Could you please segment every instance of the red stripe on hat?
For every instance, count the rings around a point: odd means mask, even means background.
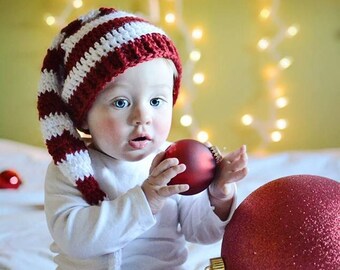
[[[102,16],[107,15],[112,13],[117,12],[117,10],[113,8],[107,8],[103,7],[99,9],[100,11],[100,15]]]
[[[55,164],[56,164],[65,160],[66,160],[66,155],[69,154],[74,154],[74,153],[82,151],[87,150],[87,148],[85,144],[82,140],[79,139],[74,137],[69,131],[65,130],[62,135],[54,137],[53,136],[50,140],[46,140],[46,144],[48,149],[48,151],[53,158]]]
[[[46,56],[45,56],[41,70],[42,71],[44,71],[46,69],[48,71],[53,71],[57,74],[61,75],[60,72],[60,68],[63,64],[65,52],[59,47],[58,48],[52,49],[48,49]]]
[[[142,20],[144,19],[129,16],[121,18],[117,18],[106,22],[94,28],[88,33],[81,38],[78,42],[72,49],[68,57],[66,65],[66,74],[68,74],[76,64],[84,55],[92,46],[94,49],[94,44],[111,31],[131,22],[141,22],[146,20]]]
[[[82,26],[82,21],[78,19],[70,23],[65,27],[61,30],[61,33],[64,33],[66,37],[68,37],[72,35],[78,31]]]
[[[98,93],[103,89],[104,85],[110,81],[114,77],[124,72],[128,68],[149,60],[157,58],[167,58],[173,61],[178,71],[179,76],[174,83],[174,91],[173,95],[174,99],[174,104],[177,99],[180,81],[181,71],[181,66],[178,54],[176,49],[172,43],[168,41],[166,36],[155,33],[142,36],[142,37],[122,46],[111,52],[109,52],[107,56],[102,58],[86,75],[71,96],[68,102],[73,114],[71,116],[77,127],[80,127],[86,114],[92,105]]]
[[[44,59],[41,71],[42,71],[46,68],[48,72],[52,70],[58,74],[60,73],[60,67],[63,65],[65,53],[59,46],[57,48],[49,49],[48,48],[47,53]],[[74,34],[75,33],[80,29],[82,25],[80,20],[75,20],[61,30],[61,34],[63,33],[67,37]],[[65,74],[61,74],[59,75],[63,75]]]
[[[86,114],[92,105],[97,95],[112,78],[125,71],[130,66],[134,66],[142,61],[135,56],[129,57],[125,54],[128,54],[128,50],[132,50],[131,44],[122,47],[118,50],[112,51],[92,68],[89,71],[84,78],[68,101],[70,108],[72,108],[72,113],[71,117],[79,128]],[[134,50],[133,52],[129,53],[131,55],[135,54]],[[145,62],[147,57],[143,57]]]
[[[38,98],[38,106],[37,104],[39,115],[39,119],[43,118],[51,114],[65,114],[67,111],[67,107],[66,105],[61,98],[56,92],[51,91],[47,91],[45,92],[40,94]]]
[[[93,176],[85,177],[85,179],[83,180],[77,180],[76,182],[78,190],[82,193],[85,199],[89,204],[93,205],[98,204],[102,201],[103,201],[106,196],[106,195],[100,188],[98,183],[94,178]]]

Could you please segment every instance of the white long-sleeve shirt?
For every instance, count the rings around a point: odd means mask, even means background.
[[[90,148],[90,155],[95,177],[101,188],[108,195],[108,200],[103,201],[100,206],[90,206],[83,198],[81,194],[73,184],[62,175],[58,168],[53,163],[49,166],[46,177],[45,192],[45,210],[48,226],[54,241],[50,249],[58,254],[55,259],[59,269],[68,270],[80,269],[85,270],[114,269],[138,270],[167,269],[180,269],[187,258],[186,241],[197,243],[208,244],[220,240],[223,236],[225,224],[229,221],[222,222],[213,211],[206,191],[193,196],[175,195],[167,199],[164,206],[159,213],[153,215],[140,185],[147,179],[154,154],[140,161],[132,162],[117,160]],[[233,212],[236,204],[234,200],[230,216]]]

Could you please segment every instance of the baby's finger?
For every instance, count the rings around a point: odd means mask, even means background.
[[[228,183],[236,182],[242,179],[246,176],[248,172],[248,168],[246,167],[241,170],[239,170],[230,174],[230,179],[229,177]]]
[[[150,175],[154,177],[156,177],[162,173],[163,172],[170,168],[179,164],[179,162],[177,158],[170,158],[162,160],[160,163],[157,163],[157,160],[155,160],[156,158],[158,159],[157,155],[154,160],[156,162],[153,164],[158,164],[155,166],[151,165],[152,170],[150,171]]]
[[[163,171],[160,171],[156,176],[154,176],[156,172],[149,176],[149,177],[148,181],[152,184],[160,186],[164,186],[174,177],[178,174],[184,172],[186,168],[187,167],[183,164],[179,164],[180,165],[175,165],[167,168]],[[158,168],[157,166],[155,170],[158,172],[157,169]],[[178,163],[178,159],[177,162]]]
[[[240,148],[234,151],[227,154],[224,158],[225,159],[229,161],[231,163],[236,159],[242,154],[246,153],[246,145],[242,145]]]
[[[240,158],[235,160],[231,163],[226,165],[227,170],[231,171],[233,172],[238,171],[246,167],[248,162],[248,157],[246,153],[242,154],[241,154]]]
[[[180,193],[187,191],[189,189],[189,185],[187,184],[182,184],[178,185],[172,185],[161,187],[158,191],[158,193],[160,196],[167,197]]]
[[[154,158],[151,165],[149,172],[149,174],[151,174],[155,167],[164,159],[165,151],[161,151],[163,152],[158,153]]]

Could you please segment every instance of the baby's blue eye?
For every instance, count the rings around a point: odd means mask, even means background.
[[[121,109],[126,107],[130,105],[129,101],[125,99],[116,99],[118,100],[114,100],[113,103],[114,107]]]
[[[162,100],[160,99],[162,98],[154,98],[150,100],[150,105],[153,106],[159,106]]]

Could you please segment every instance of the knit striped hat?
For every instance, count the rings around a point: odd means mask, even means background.
[[[80,191],[89,204],[99,204],[107,196],[100,188],[95,178],[87,146],[78,134],[77,129],[81,130],[81,126],[96,97],[105,85],[128,68],[143,62],[158,58],[164,58],[172,60],[178,72],[178,76],[174,79],[173,100],[175,104],[178,94],[182,69],[178,53],[173,43],[162,30],[156,27],[145,20],[134,15],[111,8],[102,8],[90,12],[86,15],[77,19],[61,30],[48,50],[43,62],[38,94],[38,112],[43,136],[49,152],[55,163],[61,171]]]

